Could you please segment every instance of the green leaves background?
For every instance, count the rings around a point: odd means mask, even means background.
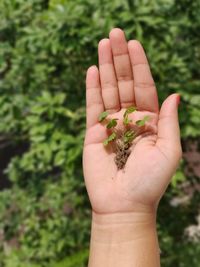
[[[100,39],[106,37],[112,27],[120,27],[124,29],[128,39],[139,39],[145,47],[159,92],[159,97],[161,101],[170,93],[177,92],[181,94],[180,118],[183,140],[199,138],[200,113],[199,109],[200,97],[199,93],[200,83],[199,9],[200,5],[199,0],[151,0],[129,0],[123,1],[93,0],[37,0],[33,1],[19,0],[1,0],[0,5],[0,162],[3,162],[1,179],[9,179],[9,186],[0,191],[0,266],[7,267],[55,266],[60,263],[64,266],[86,266],[87,253],[81,253],[88,249],[90,225],[90,208],[83,180],[81,163],[82,147],[85,129],[85,73],[88,66],[97,63],[97,46]],[[186,179],[183,169],[184,162],[178,174],[174,176],[173,184],[160,204],[158,225],[163,266],[175,266],[180,267],[199,266],[199,246],[188,241],[184,234],[184,229],[195,222],[200,198],[195,195],[186,206],[172,207],[170,203],[174,196],[180,196],[184,193],[177,186]],[[80,258],[80,263],[74,262],[75,257]],[[189,176],[189,181],[195,178]]]

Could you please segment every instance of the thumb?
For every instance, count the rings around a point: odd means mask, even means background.
[[[158,137],[156,145],[157,145],[164,154],[168,157],[172,155],[179,159],[181,157],[182,153],[180,138],[180,133],[178,117],[178,107],[180,100],[180,95],[176,94],[172,94],[164,101],[161,107],[159,115],[158,126]]]

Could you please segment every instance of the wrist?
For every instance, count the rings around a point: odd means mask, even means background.
[[[138,239],[144,239],[148,236],[156,235],[156,212],[127,212],[107,214],[98,214],[93,211],[92,216],[92,241],[106,243],[114,243],[133,242]]]
[[[160,265],[159,248],[156,230],[156,218],[155,213],[132,212],[124,213],[100,214],[93,212],[92,219],[92,228],[89,263],[88,267],[100,267],[104,266],[129,267],[135,266],[142,267],[159,267]]]

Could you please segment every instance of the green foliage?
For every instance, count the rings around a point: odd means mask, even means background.
[[[103,141],[103,144],[106,146],[111,142],[115,140],[117,136],[118,135],[114,132],[108,136],[108,138]]]
[[[174,189],[177,188],[178,185],[183,182],[186,181],[186,174],[185,176],[183,169],[184,171],[184,161],[182,160],[178,169],[175,174],[174,174],[172,178],[171,185]]]
[[[135,132],[131,129],[129,130],[128,130],[124,133],[123,137],[123,141],[126,143],[131,143],[133,140],[135,136]]]
[[[128,113],[124,118],[123,120],[123,124],[127,126],[128,124],[132,122],[133,121],[128,118]]]
[[[136,111],[136,107],[132,106],[130,107],[128,107],[125,111],[123,116],[124,118],[129,114],[134,113],[132,112]]]
[[[128,108],[127,108],[124,113],[123,116],[123,124],[127,126],[128,124],[132,122],[133,121],[129,119],[128,116],[130,114],[136,111],[136,108],[132,106]]]
[[[108,112],[106,111],[102,112],[99,116],[99,122],[100,122],[104,121],[107,116],[108,116]]]
[[[106,126],[107,129],[112,129],[112,134],[107,137],[103,142],[104,145],[106,146],[113,141],[117,139],[121,139],[121,133],[119,136],[119,134],[115,128],[117,125],[117,120],[119,120],[115,118],[110,120],[109,120]],[[132,129],[131,129],[124,132],[123,135],[122,139],[124,143],[129,144],[127,143],[131,144],[134,139],[139,133],[139,131],[134,132]],[[134,107],[130,107],[126,109],[123,115],[123,122],[125,126],[131,126],[130,123],[131,122],[133,121],[128,118],[128,115],[136,111],[136,108]],[[139,128],[145,125],[145,123],[151,118],[148,116],[143,116],[145,117],[141,120],[136,121],[135,123],[138,127],[138,131],[139,129]],[[101,122],[107,117],[108,113],[109,112],[102,112],[99,116],[99,121]]]
[[[89,253],[88,250],[82,251],[74,255],[63,260],[63,261],[52,265],[51,267],[78,267],[76,266],[82,267],[86,267],[86,265]]]
[[[97,63],[97,46],[100,39],[106,37],[111,28],[120,27],[124,29],[129,39],[139,39],[145,47],[159,92],[159,97],[162,101],[167,95],[176,92],[181,94],[180,116],[181,122],[181,130],[183,138],[199,138],[200,113],[199,109],[200,67],[200,54],[199,37],[200,19],[199,14],[200,4],[198,0],[187,1],[183,0],[124,1],[92,0],[37,0],[33,1],[21,0],[0,0],[0,155],[4,155],[5,149],[18,150],[17,157],[10,152],[8,164],[4,171],[7,178],[11,181],[12,187],[0,192],[0,267],[24,267],[49,266],[66,258],[77,257],[77,261],[71,263],[79,267],[86,259],[78,253],[88,247],[90,227],[90,208],[83,182],[82,167],[82,146],[85,128],[85,100],[84,85],[86,67]],[[189,206],[176,209],[170,206],[170,200],[176,195],[180,196],[182,192],[178,189],[178,184],[186,178],[178,174],[183,173],[183,165],[173,180],[173,185],[161,203],[158,227],[161,245],[163,266],[198,267],[199,245],[191,244],[184,235],[184,229],[193,222],[198,209],[197,200],[191,200]],[[130,123],[126,115],[126,124]]]
[[[107,127],[106,125],[107,129],[109,129],[114,128],[117,124],[117,120],[119,120],[115,118],[111,120],[110,120],[107,125]]]
[[[143,116],[145,117],[141,120],[136,121],[136,125],[140,127],[144,126],[145,124],[150,118],[149,116]]]

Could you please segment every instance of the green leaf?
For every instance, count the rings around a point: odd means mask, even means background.
[[[149,116],[146,116],[141,120],[136,121],[136,125],[140,127],[144,126],[145,124],[150,118]]]
[[[108,138],[109,141],[114,141],[112,140],[116,139],[116,133],[114,131]]]
[[[111,120],[110,120],[106,127],[109,129],[115,127],[117,124],[117,120],[119,120],[115,118]]]
[[[59,152],[55,155],[54,162],[55,166],[60,166],[65,162],[66,156],[66,152],[62,150],[58,151]]]
[[[54,267],[71,267],[80,266],[82,267],[84,263],[84,267],[85,266],[84,262],[87,261],[89,253],[90,252],[86,249],[83,250],[79,252],[77,252],[70,256],[68,256],[64,259],[61,261],[57,263],[55,263],[49,266]]]
[[[129,130],[124,133],[123,140],[125,143],[129,143],[132,142],[135,137],[135,133],[134,130],[131,129]]]
[[[134,130],[130,129],[131,130],[126,131],[124,135],[124,136],[128,137],[132,137],[134,134]]]
[[[127,125],[131,122],[133,121],[129,119],[127,114],[126,116],[125,116],[123,121],[124,125]]]
[[[127,108],[123,116],[125,118],[127,115],[136,111],[136,107],[132,106],[128,108]]]
[[[127,125],[131,122],[133,121],[129,119],[128,120],[128,116],[131,112],[132,113],[136,111],[136,107],[132,106],[128,108],[127,108],[125,112],[124,113],[123,118],[124,116],[123,124],[126,125]]]
[[[172,186],[172,187],[176,188],[178,184],[179,183],[180,183],[186,180],[186,177],[184,173],[180,168],[179,171],[178,169],[172,178],[171,182]]]
[[[104,146],[107,146],[109,142],[108,139],[105,139],[103,142]]]
[[[109,136],[108,137],[108,138],[103,141],[103,144],[106,146],[111,142],[116,139],[117,136],[115,132],[114,132]]]
[[[98,118],[99,122],[101,122],[108,116],[108,112],[106,111],[102,112],[99,116],[99,120]]]
[[[105,139],[103,142],[104,146],[107,146],[109,142],[108,139]]]

